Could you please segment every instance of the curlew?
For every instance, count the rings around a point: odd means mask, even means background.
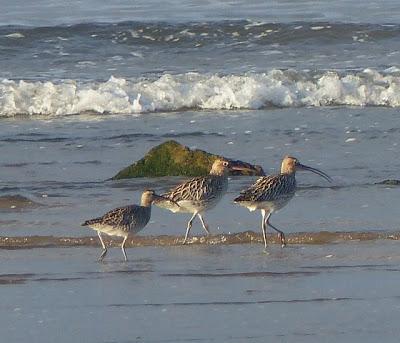
[[[121,248],[126,262],[127,261],[127,257],[124,246],[129,234],[135,234],[144,228],[150,220],[151,214],[151,204],[157,199],[165,199],[158,195],[152,190],[146,190],[142,193],[140,205],[132,205],[116,208],[104,214],[103,216],[85,221],[81,226],[87,226],[97,231],[98,236],[102,245],[103,250],[99,259],[101,262],[107,253],[107,249],[102,238],[102,233],[112,236],[116,236],[123,237]]]
[[[267,247],[266,227],[269,226],[276,231],[283,247],[286,245],[286,242],[284,233],[271,224],[269,220],[272,213],[281,209],[289,202],[294,195],[296,190],[296,181],[295,177],[296,171],[303,170],[312,172],[321,176],[330,182],[333,180],[326,174],[320,170],[301,164],[295,157],[286,156],[282,161],[280,174],[275,175],[271,175],[259,178],[256,182],[247,189],[242,191],[240,195],[234,199],[234,202],[249,209],[250,211],[261,210],[262,218],[261,228],[262,230],[265,248]]]
[[[187,241],[194,218],[198,217],[208,236],[210,233],[208,226],[205,222],[203,216],[206,211],[211,209],[216,206],[226,192],[228,185],[228,176],[229,170],[251,170],[244,166],[235,165],[230,161],[220,158],[215,160],[208,175],[203,177],[196,177],[179,185],[162,195],[165,199],[157,199],[154,203],[155,205],[169,210],[175,213],[191,213],[192,215],[188,222],[184,239],[183,244]]]

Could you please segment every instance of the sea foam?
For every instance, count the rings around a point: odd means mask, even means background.
[[[0,116],[33,115],[59,116],[86,113],[111,114],[136,114],[152,112],[182,111],[187,109],[210,110],[259,109],[269,107],[336,106],[377,106],[400,107],[400,75],[397,70],[381,72],[367,69],[361,72],[343,73],[332,71],[320,73],[301,72],[293,70],[272,70],[268,73],[235,75],[187,73],[178,75],[165,74],[158,78],[133,80],[113,77],[104,82],[78,82],[73,80],[38,82],[2,80],[0,84]]]

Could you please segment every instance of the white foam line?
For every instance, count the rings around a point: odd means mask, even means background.
[[[368,68],[362,72],[340,75],[336,72],[325,72],[319,75],[291,70],[272,70],[267,73],[223,76],[215,74],[188,73],[179,75],[166,74],[154,80],[130,80],[112,77],[107,82],[95,82],[81,83],[71,80],[60,82],[33,82],[4,80],[0,82],[0,116],[14,116],[18,114],[57,116],[87,113],[114,114],[136,114],[159,111],[164,112],[191,109],[220,110],[243,109],[258,109],[270,106],[285,107],[347,105],[352,106],[377,106],[400,107],[400,79],[397,68],[389,69],[395,73],[382,73]]]

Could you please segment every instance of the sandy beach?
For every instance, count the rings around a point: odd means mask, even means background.
[[[242,245],[167,247],[146,247],[127,249],[131,260],[126,263],[122,262],[119,249],[111,249],[109,261],[97,263],[98,248],[88,247],[12,250],[0,250],[2,269],[0,276],[0,288],[3,300],[0,308],[2,320],[0,326],[4,336],[11,342],[55,342],[85,341],[90,342],[158,342],[203,341],[264,342],[268,340],[283,342],[295,340],[301,342],[336,342],[339,336],[342,341],[373,342],[384,337],[385,342],[396,342],[399,333],[397,321],[400,306],[398,297],[399,263],[398,242],[384,240],[320,245],[291,245],[284,249],[273,245],[266,255],[258,245]]]

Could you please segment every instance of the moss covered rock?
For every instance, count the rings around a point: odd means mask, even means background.
[[[115,180],[139,177],[183,176],[200,176],[208,174],[214,160],[221,156],[212,154],[205,151],[197,149],[193,150],[175,141],[171,140],[163,143],[151,149],[143,158],[122,170],[111,179]],[[240,161],[232,161],[250,168],[255,172],[247,172],[246,175],[265,175],[260,166],[256,166]],[[246,173],[235,171],[234,175],[243,175]]]

